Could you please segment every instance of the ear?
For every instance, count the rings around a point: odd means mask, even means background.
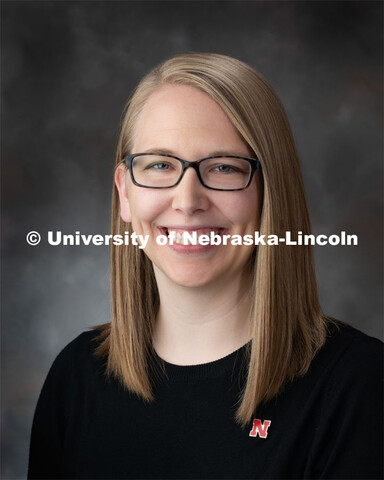
[[[115,174],[115,178],[114,178],[116,186],[118,190],[120,203],[120,213],[122,220],[128,223],[132,221],[131,211],[128,197],[127,184],[127,177],[128,171],[124,164],[120,164],[117,168]]]

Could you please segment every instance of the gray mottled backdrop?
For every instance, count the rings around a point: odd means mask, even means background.
[[[169,56],[186,51],[210,51],[231,55],[250,63],[270,80],[286,107],[298,145],[305,179],[314,232],[328,234],[342,230],[359,235],[359,247],[317,247],[315,251],[322,307],[327,313],[352,324],[367,333],[381,338],[382,204],[382,2],[320,2],[196,1],[178,2],[52,1],[10,2],[2,1],[2,231],[3,235],[2,288],[2,478],[23,478],[26,474],[30,425],[38,394],[51,363],[62,347],[81,332],[93,325],[109,321],[109,247],[49,247],[45,239],[36,247],[29,246],[24,239],[29,230],[37,230],[45,237],[48,230],[60,230],[66,233],[108,233],[114,152],[122,108],[131,90],[144,73]]]

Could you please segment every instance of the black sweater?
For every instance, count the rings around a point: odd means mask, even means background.
[[[355,479],[382,478],[382,343],[350,327],[340,326],[340,331],[333,327],[325,346],[316,356],[307,374],[286,386],[280,395],[255,412],[254,419],[244,430],[234,422],[234,414],[244,375],[242,364],[245,347],[224,358],[207,364],[192,366],[176,366],[164,362],[167,378],[163,376],[155,382],[155,402],[147,404],[126,390],[114,379],[106,380],[102,362],[93,357],[95,331],[83,332],[59,354],[50,370],[39,399],[33,423],[28,478],[125,479],[187,479],[314,478]]]

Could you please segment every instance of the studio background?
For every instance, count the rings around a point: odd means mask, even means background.
[[[2,253],[2,479],[25,478],[31,422],[38,395],[52,361],[67,343],[90,326],[110,321],[109,276],[109,247],[50,247],[46,240],[48,230],[88,234],[109,234],[111,192],[115,149],[122,110],[131,91],[143,75],[161,61],[175,54],[191,51],[208,51],[230,55],[247,62],[266,76],[284,103],[293,129],[301,160],[314,233],[337,234],[344,230],[359,237],[359,245],[347,247],[315,247],[315,256],[321,302],[324,312],[382,340],[382,26],[383,2],[325,2],[192,1],[180,2],[50,1],[14,2],[2,1]],[[29,246],[24,238],[31,229],[40,232],[43,238],[38,246]]]

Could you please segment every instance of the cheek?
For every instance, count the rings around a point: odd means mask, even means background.
[[[223,207],[227,213],[228,218],[234,223],[252,227],[258,227],[260,219],[260,202],[257,190],[252,189],[239,192],[229,198],[229,195],[222,203]]]
[[[133,186],[129,189],[128,193],[130,201],[132,217],[132,223],[134,227],[140,223],[151,223],[163,212],[167,209],[168,201],[165,195],[161,195],[156,191]]]

